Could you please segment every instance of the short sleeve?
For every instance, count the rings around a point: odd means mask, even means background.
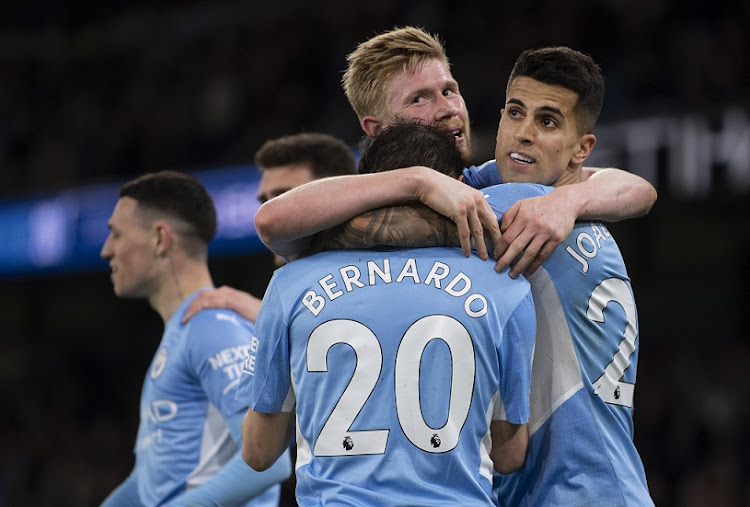
[[[522,424],[527,423],[530,415],[529,397],[530,393],[532,360],[536,330],[536,315],[530,289],[526,296],[520,301],[510,318],[507,322],[498,349],[498,355],[500,359],[500,397],[504,406],[505,415],[502,419],[514,424]],[[496,413],[493,417],[498,418]]]
[[[245,409],[242,405],[235,400],[235,390],[239,381],[241,369],[248,356],[252,337],[252,324],[233,311],[222,309],[207,309],[201,311],[188,322],[186,343],[188,359],[210,403],[214,405],[225,418]]]
[[[288,330],[288,323],[274,277],[271,281],[261,304],[249,355],[243,366],[240,381],[236,395],[237,400],[259,412],[274,413],[289,409],[283,405],[291,386]]]

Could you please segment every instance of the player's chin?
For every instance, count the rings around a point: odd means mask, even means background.
[[[539,179],[538,168],[535,164],[506,163],[504,166],[499,168],[501,178],[504,183],[535,183]]]
[[[122,283],[115,280],[113,280],[113,291],[116,296],[120,298],[136,298],[140,297],[133,289],[128,287]]]

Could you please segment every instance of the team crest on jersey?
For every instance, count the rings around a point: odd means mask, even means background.
[[[157,354],[155,358],[153,366],[150,373],[150,378],[154,379],[158,378],[163,372],[165,368],[167,360],[167,349],[164,347],[162,347]]]

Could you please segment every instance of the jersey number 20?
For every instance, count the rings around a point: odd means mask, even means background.
[[[413,323],[402,337],[396,356],[395,369],[395,404],[400,425],[406,436],[416,447],[431,453],[446,453],[457,446],[460,432],[468,416],[473,392],[475,361],[472,340],[466,328],[454,318],[442,315],[425,316]],[[329,349],[336,344],[343,343],[352,347],[356,354],[356,365],[350,381],[316,439],[313,452],[317,456],[331,456],[381,454],[385,452],[390,429],[379,429],[351,431],[350,427],[375,388],[382,370],[383,354],[379,341],[373,332],[360,322],[339,318],[318,326],[310,336],[307,346],[307,367],[310,372],[328,372],[327,357]],[[421,410],[419,392],[419,372],[422,356],[428,343],[436,338],[445,342],[453,358],[450,401],[447,423],[441,428],[432,428],[425,422]]]

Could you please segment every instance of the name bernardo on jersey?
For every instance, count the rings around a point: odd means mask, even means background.
[[[364,274],[357,265],[347,265],[338,270],[339,280],[333,272],[317,280],[322,291],[308,290],[300,301],[314,316],[318,316],[327,303],[355,290],[379,284],[404,283],[422,284],[440,290],[453,297],[461,298],[470,293],[472,286],[472,280],[460,270],[454,276],[448,264],[438,261],[433,261],[428,270],[424,265],[419,267],[415,258],[407,258],[394,280],[393,275],[396,271],[392,265],[391,259],[385,258],[379,264],[375,261],[367,261]],[[468,316],[475,318],[483,317],[487,312],[487,300],[482,294],[472,293],[464,299],[464,310]]]

